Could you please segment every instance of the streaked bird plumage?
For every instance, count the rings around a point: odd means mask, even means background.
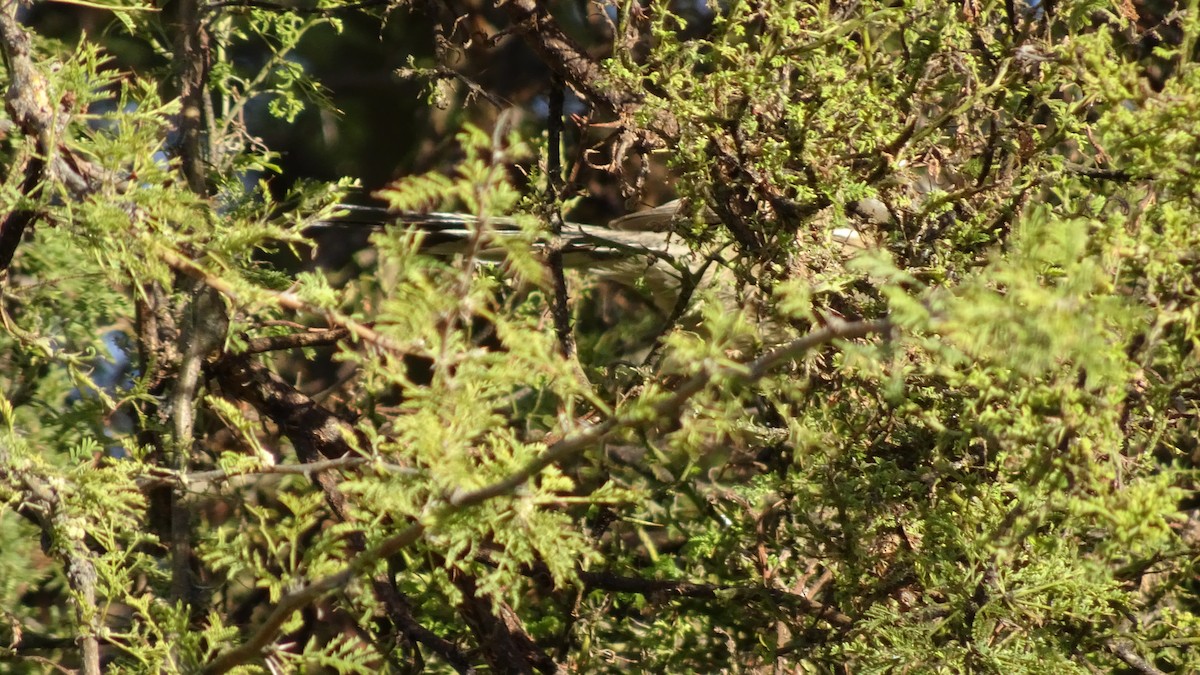
[[[687,213],[681,201],[672,201],[657,207],[624,215],[601,226],[565,221],[559,234],[564,267],[580,270],[599,279],[637,290],[646,296],[659,311],[670,313],[678,299],[683,279],[682,269],[699,275],[709,256],[692,249],[675,231]],[[338,217],[313,223],[312,228],[379,228],[393,226],[413,228],[424,234],[423,250],[432,255],[451,256],[466,253],[469,242],[475,241],[474,257],[483,261],[501,261],[505,250],[479,239],[480,221],[473,215],[442,212],[393,212],[378,206],[347,205]],[[870,247],[869,234],[854,226],[830,229],[829,237],[848,254]],[[857,221],[875,225],[887,216],[886,207],[875,200],[859,200],[846,209]],[[484,239],[522,232],[516,220],[509,217],[488,217]],[[709,212],[703,217],[710,224],[717,224],[716,215]],[[548,241],[533,242],[535,246],[545,246]]]

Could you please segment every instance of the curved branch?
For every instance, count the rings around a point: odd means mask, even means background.
[[[425,530],[425,525],[418,523],[410,526],[398,534],[386,540],[373,549],[359,554],[345,569],[282,597],[274,609],[263,623],[245,643],[220,655],[201,671],[202,675],[217,675],[228,671],[257,657],[278,635],[283,625],[292,614],[327,594],[342,588],[361,574],[370,570],[375,564],[417,541]]]

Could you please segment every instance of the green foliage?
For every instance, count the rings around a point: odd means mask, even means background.
[[[611,195],[628,187],[587,166],[564,188],[543,151],[599,162],[592,148],[552,148],[533,123],[512,114],[446,131],[431,144],[451,156],[410,157],[406,176],[374,194],[394,211],[460,211],[464,241],[448,246],[446,231],[394,227],[358,238],[338,202],[355,183],[291,180],[288,156],[262,139],[261,119],[300,124],[311,109],[334,114],[333,91],[317,79],[302,50],[307,40],[341,39],[348,13],[215,4],[189,19],[125,7],[101,35],[51,39],[5,12],[4,226],[34,221],[0,280],[0,599],[4,608],[1,659],[22,673],[47,663],[114,672],[397,672],[462,670],[906,672],[1197,671],[1196,465],[1200,127],[1193,9],[1173,14],[1153,40],[1110,3],[1070,2],[1006,11],[1004,3],[848,5],[778,1],[689,9],[621,2],[599,81],[580,81],[547,44],[534,51],[594,105],[618,91],[617,134],[605,141],[614,174],[638,157],[654,182],[669,172],[687,205],[672,235],[688,249],[671,261],[600,258],[566,274],[551,261],[566,229],[557,220],[584,184]],[[465,70],[419,69],[465,100],[482,91]],[[203,58],[200,105],[186,99],[187,58]],[[660,281],[682,277],[688,285],[668,317]],[[203,57],[186,56],[180,30],[202,31]],[[47,125],[41,133],[18,113],[25,97]],[[181,139],[197,114],[199,146]],[[488,116],[465,104],[453,121]],[[37,37],[23,55],[13,31]],[[567,314],[575,341],[555,329]]]

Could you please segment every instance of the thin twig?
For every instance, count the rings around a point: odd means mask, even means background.
[[[402,79],[431,78],[446,80],[454,79],[462,83],[470,92],[467,98],[468,103],[471,96],[477,96],[484,99],[493,106],[501,110],[513,108],[514,104],[501,96],[489,91],[466,75],[446,66],[438,66],[430,68],[402,68],[395,71],[396,76]]]

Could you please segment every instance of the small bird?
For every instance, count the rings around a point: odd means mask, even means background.
[[[561,247],[563,266],[626,290],[648,302],[661,317],[673,316],[682,293],[688,288],[711,288],[724,305],[757,314],[754,289],[745,289],[723,260],[714,260],[713,250],[697,251],[677,233],[685,223],[692,224],[688,206],[678,200],[619,217],[604,226],[564,222],[557,243]],[[346,205],[338,216],[311,224],[310,231],[334,228],[363,228],[406,227],[422,232],[422,251],[430,255],[449,257],[470,253],[476,261],[502,263],[507,253],[505,247],[496,244],[496,237],[531,235],[511,217],[488,217],[481,233],[480,219],[469,214],[438,212],[394,212],[378,206]],[[846,205],[849,227],[830,228],[828,237],[846,258],[872,246],[872,234],[892,220],[889,210],[880,200],[862,199]],[[714,226],[719,224],[716,214],[707,209],[700,216],[701,222]],[[765,333],[784,335],[772,320],[766,319]],[[546,238],[531,240],[531,245],[545,250],[552,242]],[[814,219],[817,224],[833,220],[827,216]]]

